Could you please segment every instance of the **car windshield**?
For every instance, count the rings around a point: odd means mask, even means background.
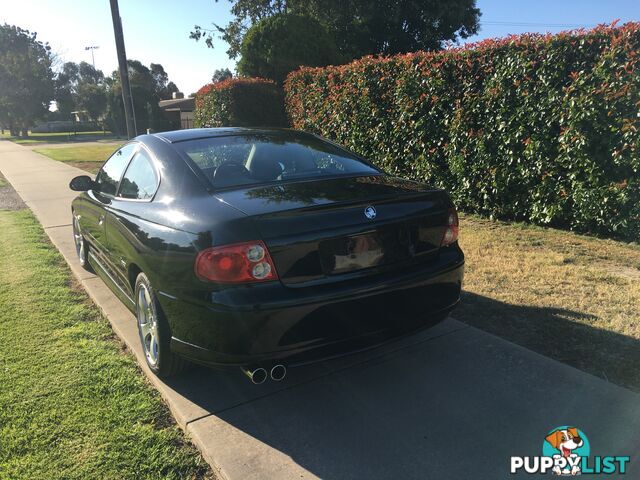
[[[208,179],[215,188],[230,188],[245,185],[313,179],[329,176],[380,174],[379,170],[347,151],[310,134],[286,131],[282,132],[231,135],[206,138],[174,143],[175,147],[190,158]]]

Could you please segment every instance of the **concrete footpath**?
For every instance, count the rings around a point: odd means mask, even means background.
[[[318,478],[333,479],[496,479],[509,477],[510,456],[540,456],[546,433],[559,425],[575,425],[589,437],[592,456],[632,456],[625,478],[640,478],[640,395],[636,394],[451,319],[426,332],[379,349],[310,366],[291,369],[285,381],[254,386],[238,371],[220,372],[199,368],[166,383],[149,374],[138,340],[135,318],[99,279],[78,267],[72,240],[70,203],[76,194],[68,189],[70,179],[84,172],[7,141],[0,141],[0,170],[35,214],[85,289],[108,318],[117,334],[137,357],[143,370],[164,398],[180,426],[187,432],[219,476],[226,479]]]

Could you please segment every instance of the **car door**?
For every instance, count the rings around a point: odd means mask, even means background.
[[[116,193],[120,179],[136,147],[136,143],[130,143],[117,150],[105,163],[96,176],[95,187],[87,192],[87,201],[79,217],[80,227],[91,246],[91,251],[104,268],[106,243],[105,229],[106,209],[112,201]]]
[[[115,279],[120,285],[123,290],[132,294],[130,282],[128,276],[128,267],[135,252],[142,253],[145,236],[145,226],[144,221],[145,206],[151,202],[158,188],[160,179],[159,174],[149,152],[141,145],[135,152],[122,178],[116,195],[107,210],[106,225],[106,254],[110,265],[116,274]]]

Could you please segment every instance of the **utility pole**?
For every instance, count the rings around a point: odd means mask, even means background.
[[[98,49],[100,47],[98,46],[87,46],[86,48],[85,46],[85,51],[90,49],[92,57],[92,62],[94,70],[95,70],[95,65],[94,50]]]
[[[133,108],[126,55],[122,27],[121,18],[119,13],[118,0],[110,0],[111,11],[115,37],[121,83],[123,100],[128,138],[132,138],[136,135]]]

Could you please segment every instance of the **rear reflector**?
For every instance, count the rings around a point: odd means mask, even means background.
[[[266,247],[262,241],[253,241],[248,242],[205,249],[198,254],[195,264],[195,273],[201,280],[224,283],[241,283],[258,282],[274,280],[278,278],[273,262]]]
[[[445,229],[441,243],[441,246],[446,246],[451,244],[457,241],[459,232],[459,224],[457,212],[454,208],[450,208],[448,212],[446,229]]]

